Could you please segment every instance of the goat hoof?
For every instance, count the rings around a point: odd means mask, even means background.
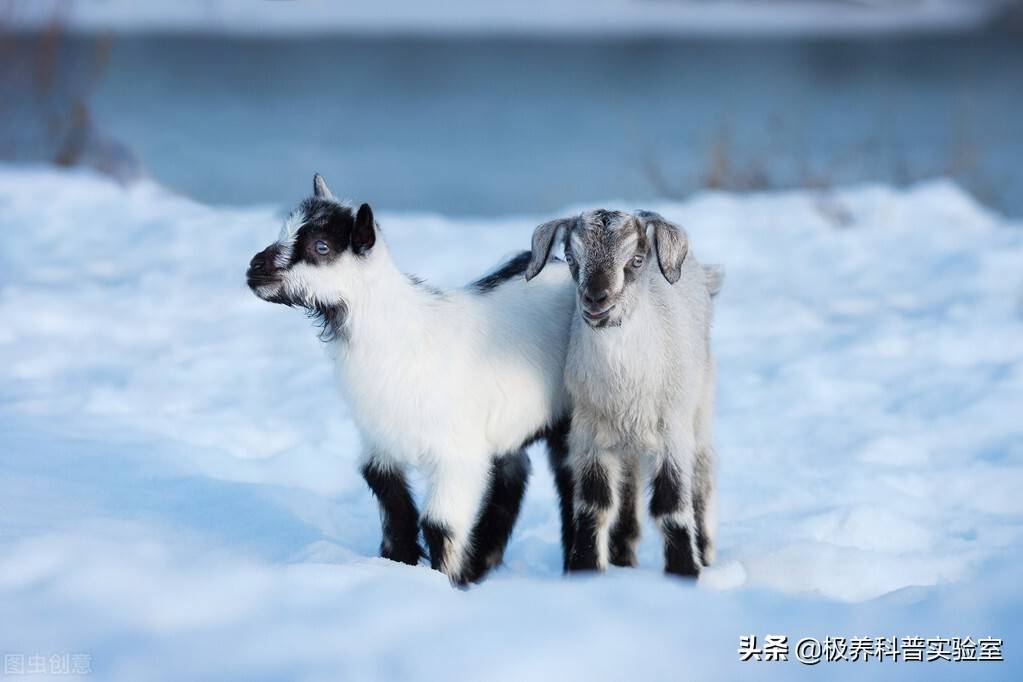
[[[615,552],[613,551],[609,559],[609,564],[619,567],[636,567],[638,563],[634,552],[629,551],[621,552]]]
[[[666,574],[684,579],[687,581],[694,581],[698,579],[700,572],[700,570],[698,566],[680,568],[674,567],[668,567],[664,570]]]
[[[577,573],[596,572],[600,570],[600,568],[595,560],[591,561],[584,557],[573,556],[569,562],[565,573]]]
[[[382,547],[380,554],[381,557],[389,560],[409,565],[417,565],[421,557],[426,556],[421,548],[416,544],[403,547]]]
[[[714,562],[715,552],[713,545],[708,544],[700,547],[701,562],[704,567],[708,567]]]

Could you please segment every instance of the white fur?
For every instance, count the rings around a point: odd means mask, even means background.
[[[305,219],[304,213],[300,210],[295,210],[284,221],[277,241],[279,249],[275,258],[275,263],[278,268],[284,268],[290,260],[295,241],[298,231],[304,223]]]
[[[568,413],[570,403],[562,380],[575,287],[564,264],[552,264],[543,275],[527,283],[521,276],[483,294],[466,288],[438,293],[413,284],[395,266],[378,231],[376,245],[362,257],[346,252],[329,266],[295,265],[284,274],[284,286],[291,295],[310,302],[334,303],[343,299],[349,311],[345,335],[330,344],[340,384],[362,436],[367,457],[386,467],[420,466],[429,482],[422,517],[451,530],[451,549],[441,568],[453,578],[458,575],[485,488],[491,461],[497,456],[517,450],[529,438]]]

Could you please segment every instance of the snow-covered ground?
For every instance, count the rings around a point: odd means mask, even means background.
[[[515,0],[447,0],[442,3],[425,3],[412,0],[308,0],[304,2],[252,2],[248,0],[179,0],[141,3],[128,0],[9,0],[11,9],[4,18],[17,26],[40,27],[57,18],[70,28],[85,31],[151,32],[156,31],[277,35],[355,33],[472,34],[481,33],[603,35],[764,35],[817,34],[844,35],[884,32],[955,32],[982,29],[1000,10],[1018,0]]]
[[[534,475],[503,569],[469,592],[453,590],[439,573],[374,559],[379,533],[376,507],[355,470],[356,436],[309,323],[298,312],[258,301],[243,284],[247,259],[275,237],[283,207],[212,209],[143,182],[126,188],[93,174],[0,165],[0,654],[88,653],[98,679],[489,679],[736,679],[737,675],[919,678],[1020,679],[1020,562],[1023,543],[1023,227],[989,213],[951,183],[932,182],[901,191],[881,186],[742,196],[706,192],[682,203],[648,206],[685,225],[701,261],[722,263],[728,272],[713,331],[719,366],[718,420],[721,516],[719,563],[694,586],[661,576],[657,537],[647,528],[639,568],[581,580],[561,577],[553,486],[541,451],[533,451]],[[541,214],[475,220],[392,213],[378,206],[379,222],[400,265],[441,285],[467,282],[508,253],[525,247]],[[737,649],[742,634],[808,636],[1003,637],[1005,663],[739,663]]]

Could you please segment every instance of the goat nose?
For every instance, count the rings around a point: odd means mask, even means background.
[[[600,304],[606,301],[609,296],[609,291],[606,289],[597,291],[587,290],[584,295],[585,302],[592,305]]]
[[[259,253],[252,258],[250,262],[250,268],[257,271],[263,269],[265,265],[264,253]]]

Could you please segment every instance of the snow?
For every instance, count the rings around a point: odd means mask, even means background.
[[[98,679],[666,679],[735,679],[741,673],[788,679],[804,670],[800,663],[738,663],[738,636],[993,636],[1006,638],[1006,663],[871,663],[870,676],[1019,680],[1019,560],[1023,554],[1023,228],[983,208],[951,182],[935,181],[900,190],[882,186],[748,195],[701,193],[684,202],[647,206],[686,226],[700,260],[726,267],[713,336],[719,364],[717,435],[721,524],[718,563],[693,586],[661,576],[657,534],[646,527],[638,569],[573,580],[561,577],[554,491],[542,451],[533,451],[534,475],[504,566],[480,587],[458,592],[438,573],[374,558],[380,533],[376,507],[356,471],[357,437],[310,324],[296,311],[258,301],[244,286],[247,259],[275,238],[288,207],[210,208],[145,181],[125,187],[89,172],[0,165],[0,653],[89,652]],[[528,243],[532,227],[549,215],[523,215],[481,220],[389,212],[381,205],[377,216],[399,264],[439,285],[462,284]],[[854,664],[822,663],[829,678],[863,676]]]
[[[671,35],[777,35],[810,34],[850,35],[883,32],[974,31],[993,21],[1008,0],[859,0],[595,0],[520,0],[513,2],[466,0],[449,0],[444,3],[423,3],[406,0],[365,0],[250,3],[245,0],[185,0],[139,3],[128,0],[34,0],[14,4],[7,18],[16,26],[41,28],[56,17],[73,29],[86,31],[151,32],[155,31],[271,35],[382,33],[442,34]]]

